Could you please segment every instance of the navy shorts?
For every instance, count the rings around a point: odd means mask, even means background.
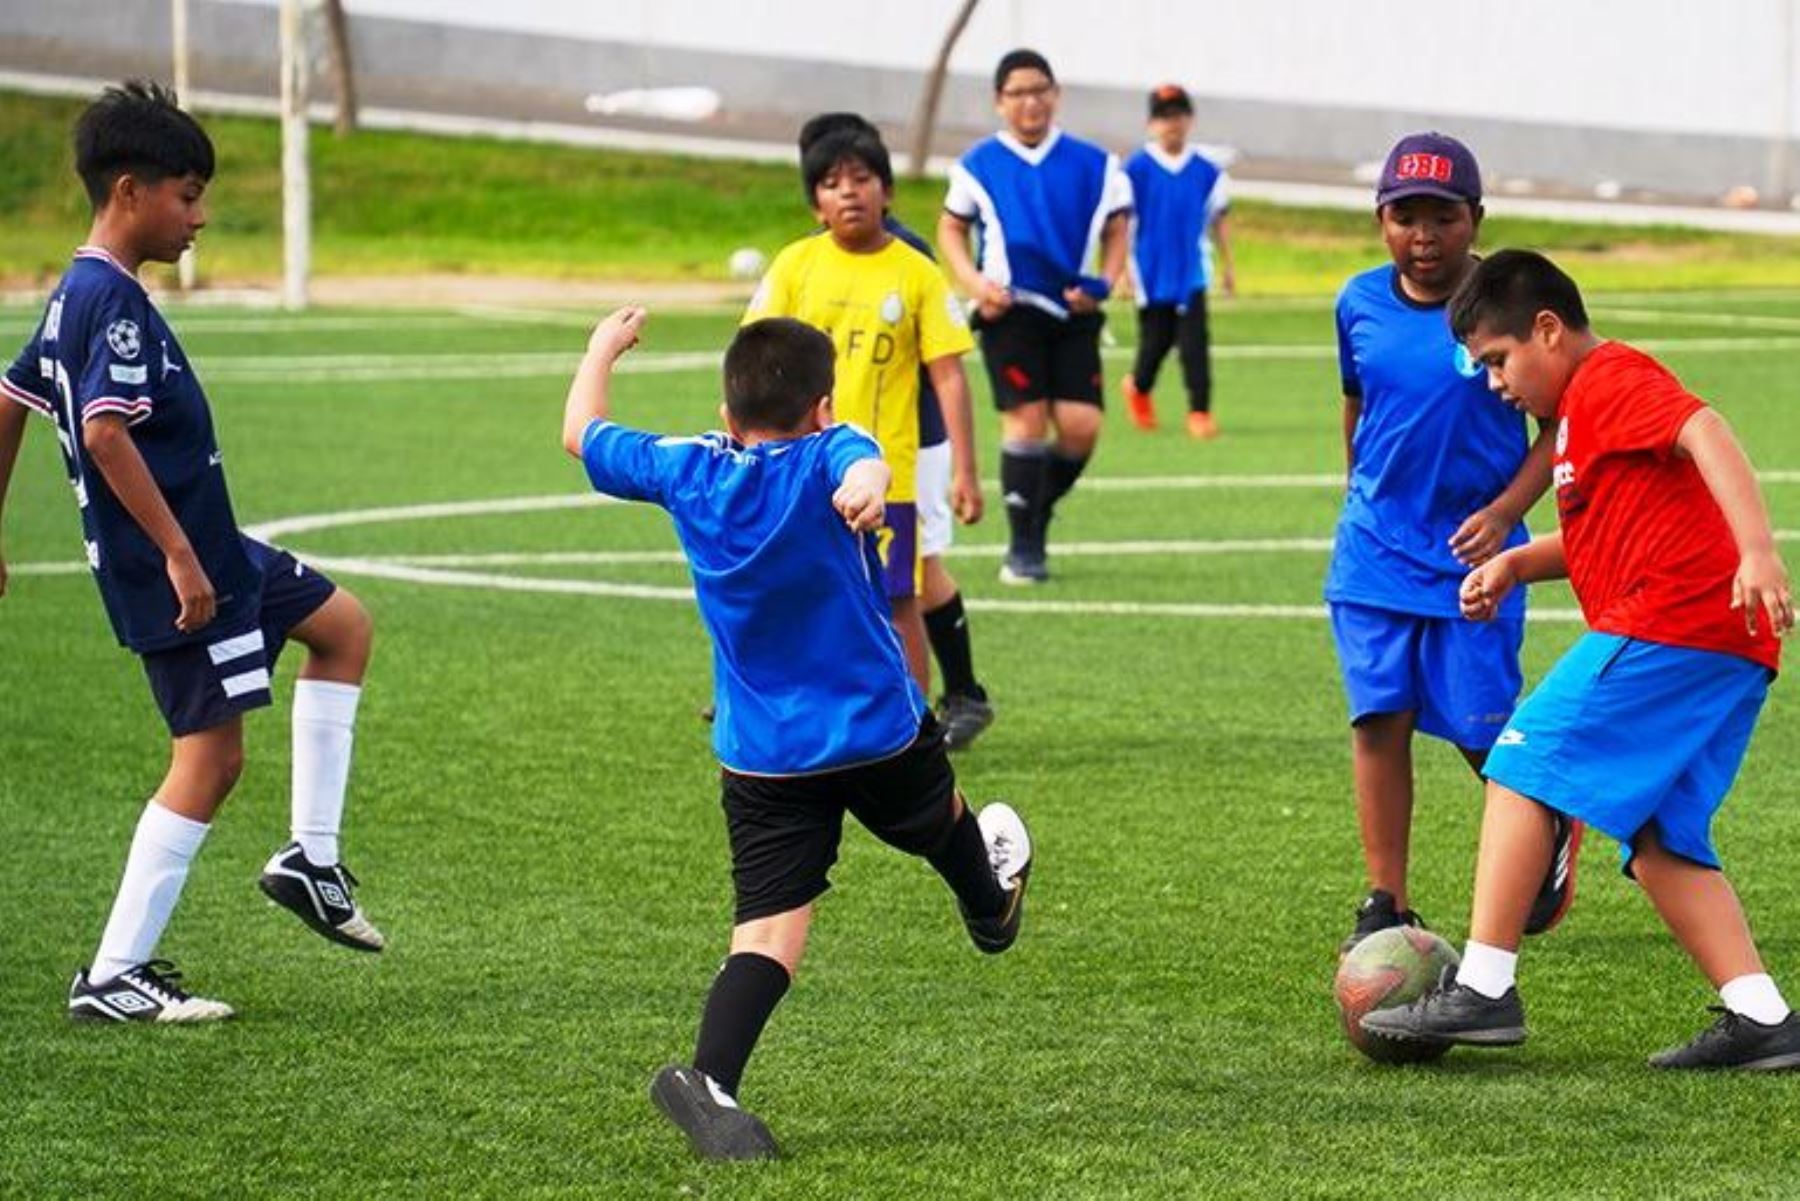
[[[1523,683],[1519,659],[1523,636],[1524,617],[1498,618],[1489,622],[1427,617],[1352,603],[1332,602],[1328,610],[1353,725],[1377,714],[1413,711],[1418,729],[1472,751],[1486,751],[1493,743],[1515,706]]]
[[[241,713],[272,704],[271,674],[290,631],[324,604],[337,587],[330,579],[299,562],[289,553],[245,537],[245,548],[252,562],[260,565],[263,573],[259,608],[251,619],[233,628],[209,629],[202,640],[141,656],[152,693],[173,737],[181,737],[221,725]]]
[[[1706,867],[1720,866],[1711,838],[1711,824],[1741,766],[1774,673],[1761,664],[1729,654],[1657,644],[1610,634],[1588,633],[1571,648],[1517,710],[1485,764],[1488,779],[1582,821],[1617,840],[1627,872],[1635,836],[1651,825],[1665,850]]]
[[[1103,313],[1077,314],[1062,320],[1028,304],[1018,303],[992,322],[982,322],[978,333],[996,407],[1005,412],[1025,404],[1044,401],[1076,401],[1103,407],[1104,394],[1099,344],[1104,318]]]
[[[750,776],[722,769],[722,798],[731,849],[737,924],[789,911],[810,903],[829,888],[828,873],[836,861],[846,810],[882,841],[912,855],[929,856],[942,849],[953,826],[954,776],[944,744],[942,727],[928,713],[914,742],[897,754],[875,762],[802,776]]]

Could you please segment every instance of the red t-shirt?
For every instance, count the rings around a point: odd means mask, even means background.
[[[1766,613],[1759,614],[1757,635],[1746,633],[1743,611],[1730,608],[1732,583],[1740,558],[1724,515],[1692,460],[1675,455],[1676,441],[1686,422],[1706,406],[1654,359],[1621,343],[1607,342],[1596,349],[1580,364],[1561,401],[1552,475],[1570,580],[1589,626],[1594,630],[1669,645],[1735,654],[1777,670],[1780,650]]]

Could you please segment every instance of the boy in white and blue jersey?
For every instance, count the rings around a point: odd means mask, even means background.
[[[1370,890],[1344,948],[1382,927],[1419,923],[1406,887],[1413,802],[1412,735],[1416,729],[1452,743],[1478,774],[1519,695],[1525,597],[1514,594],[1491,623],[1463,621],[1457,592],[1468,569],[1528,539],[1522,518],[1548,485],[1551,438],[1546,431],[1531,445],[1522,416],[1491,403],[1481,369],[1461,350],[1446,321],[1447,300],[1476,264],[1471,251],[1482,215],[1480,175],[1473,154],[1454,138],[1429,132],[1401,138],[1388,157],[1377,191],[1377,219],[1393,262],[1352,277],[1335,309],[1349,481],[1325,588],[1353,731],[1353,773],[1360,830]],[[1571,902],[1580,824],[1564,821],[1558,831],[1559,852],[1532,915],[1532,933],[1549,929]]]
[[[1130,185],[1115,156],[1056,127],[1054,120],[1060,93],[1049,63],[1035,51],[1020,49],[1003,56],[995,72],[996,108],[1007,128],[972,147],[953,168],[938,231],[938,244],[959,285],[975,303],[981,346],[1002,423],[1001,485],[1009,522],[1009,549],[999,577],[1007,584],[1033,585],[1048,581],[1047,532],[1057,502],[1072,489],[1093,454],[1101,430],[1103,391],[1099,347],[1103,303],[1122,276],[1129,247]],[[971,232],[979,242],[979,262],[970,250]]]
[[[1188,395],[1188,433],[1198,439],[1217,437],[1217,427],[1211,412],[1211,380],[1207,298],[1213,280],[1215,247],[1220,266],[1217,282],[1227,297],[1236,291],[1228,229],[1228,182],[1224,164],[1217,156],[1188,141],[1194,118],[1191,98],[1180,85],[1166,84],[1151,91],[1149,102],[1149,141],[1126,162],[1124,170],[1132,185],[1135,219],[1130,264],[1138,312],[1139,343],[1133,369],[1121,383],[1129,417],[1142,430],[1156,427],[1153,391],[1159,369],[1169,350],[1177,345]]]
[[[209,408],[194,367],[135,275],[144,261],[174,262],[206,222],[203,195],[215,164],[210,140],[169,92],[136,82],[107,90],[80,118],[75,129],[75,163],[95,209],[89,238],[52,294],[44,318],[1,382],[0,499],[4,496],[29,413],[54,421],[81,516],[87,558],[118,641],[138,654],[172,738],[171,766],[138,823],[119,889],[97,953],[71,984],[68,1006],[72,1019],[187,1023],[229,1017],[229,1005],[185,993],[170,963],[152,957],[212,818],[235,784],[243,762],[242,713],[271,704],[270,671],[289,637],[308,646],[293,709],[292,842],[269,859],[260,882],[264,891],[332,941],[374,952],[385,943],[353,899],[354,878],[339,860],[338,842],[360,686],[370,649],[370,619],[355,598],[285,553],[242,536],[236,525]]]
[[[725,358],[725,432],[665,438],[608,421],[610,377],[616,360],[637,341],[645,311],[629,306],[597,325],[568,395],[562,430],[564,449],[581,458],[597,491],[667,509],[689,563],[700,614],[713,643],[716,717],[712,742],[720,761],[736,898],[730,954],[711,984],[691,1065],[669,1065],[652,1081],[651,1098],[704,1158],[772,1158],[779,1150],[765,1125],[736,1104],[746,1062],[800,962],[817,897],[827,890],[846,811],[885,842],[928,860],[956,893],[970,937],[983,952],[1002,952],[1016,939],[1031,859],[1028,832],[1011,807],[993,803],[975,817],[956,788],[941,734],[910,674],[890,618],[873,532],[881,527],[891,475],[874,440],[853,426],[831,424],[835,346],[827,335],[795,319],[770,317],[741,327]]]

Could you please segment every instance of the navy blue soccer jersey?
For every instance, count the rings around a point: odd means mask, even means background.
[[[854,462],[881,456],[875,440],[852,425],[838,425],[813,435],[744,447],[723,433],[664,437],[597,420],[583,433],[583,460],[591,483],[601,493],[659,505],[669,512],[688,561],[701,617],[713,643],[715,692],[714,750],[724,766],[743,775],[801,775],[872,762],[897,754],[916,738],[926,705],[909,673],[892,623],[873,536],[850,533],[830,498]]]
[[[1396,267],[1385,265],[1351,277],[1339,296],[1335,313],[1343,393],[1361,399],[1361,413],[1352,438],[1353,465],[1325,588],[1325,598],[1433,617],[1460,617],[1457,591],[1467,571],[1452,555],[1448,540],[1465,519],[1494,500],[1514,479],[1528,450],[1527,422],[1486,388],[1485,373],[1453,338],[1443,304],[1420,304],[1403,295]],[[1525,589],[1519,589],[1503,605],[1502,612],[1515,615],[1523,611]],[[1508,548],[1528,540],[1523,522],[1508,534]]]
[[[82,247],[53,292],[40,325],[0,382],[0,394],[54,421],[81,516],[87,557],[116,635],[121,643],[143,654],[214,636],[212,632],[246,620],[256,609],[261,576],[244,549],[227,490],[209,408],[197,377],[174,335],[137,280],[101,248]],[[168,580],[164,556],[118,500],[87,453],[82,434],[86,421],[108,414],[124,418],[136,448],[214,587],[218,611],[210,626],[186,635],[174,628],[180,606]]]
[[[983,275],[1012,290],[1015,299],[1063,319],[1069,315],[1062,294],[1089,270],[1107,218],[1132,209],[1131,186],[1117,159],[1102,148],[1053,129],[1036,147],[1027,147],[1005,130],[975,145],[951,168],[945,210],[975,225],[979,244],[979,267]]]
[[[1223,166],[1197,147],[1187,145],[1179,155],[1170,155],[1154,142],[1139,149],[1125,164],[1124,170],[1131,183],[1133,204],[1136,216],[1131,265],[1138,305],[1185,305],[1193,292],[1207,289],[1211,273],[1211,246],[1208,234],[1212,224],[1228,207],[1227,178]]]

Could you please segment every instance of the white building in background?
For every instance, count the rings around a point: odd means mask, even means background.
[[[1027,44],[1045,53],[1068,88],[1068,123],[1120,145],[1138,134],[1142,91],[1163,79],[1186,83],[1200,102],[1204,137],[1237,145],[1252,159],[1350,164],[1376,157],[1399,131],[1434,124],[1467,136],[1492,172],[1588,187],[1600,181],[1712,196],[1740,183],[1785,193],[1796,119],[1794,0],[1509,0],[1504,5],[1440,4],[1425,9],[1403,0],[983,0],[956,51],[942,121],[964,132],[989,124],[988,71],[1004,50]],[[887,124],[904,124],[916,103],[919,80],[960,0],[509,0],[505,0],[346,0],[365,93],[377,102],[389,92],[450,109],[583,120],[580,102],[591,93],[638,87],[711,86],[723,95],[725,124],[750,116],[796,118],[823,108],[857,108]],[[136,54],[150,71],[167,64],[169,0],[0,0],[0,67],[19,68],[23,57],[68,67],[74,58],[109,67]],[[253,84],[264,73],[273,87],[275,0],[191,0],[199,82]]]

